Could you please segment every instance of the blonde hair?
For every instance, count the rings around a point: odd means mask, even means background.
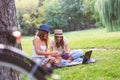
[[[44,37],[44,35],[47,33],[48,34],[46,31],[40,30],[36,33],[36,37],[37,36],[41,39],[39,40],[45,41],[45,43],[48,49],[48,47],[49,38],[48,36],[46,40]]]

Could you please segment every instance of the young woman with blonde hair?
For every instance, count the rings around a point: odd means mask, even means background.
[[[33,41],[32,52],[32,57],[35,61],[39,61],[41,64],[42,65],[46,64],[49,60],[50,59],[52,59],[51,64],[59,62],[57,60],[57,59],[59,56],[57,51],[52,52],[54,51],[50,52],[48,50],[48,41],[49,37],[48,37],[50,29],[48,25],[43,24],[39,26],[41,27],[38,28],[38,31],[35,36]]]

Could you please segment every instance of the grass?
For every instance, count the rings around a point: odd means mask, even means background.
[[[55,73],[60,75],[61,78],[58,80],[119,80],[120,78],[119,69],[120,71],[120,59],[118,55],[120,55],[120,51],[110,50],[106,50],[108,51],[93,51],[92,59],[93,58],[97,60],[97,62],[95,63],[83,65],[79,65],[70,67],[66,67],[59,69],[54,70]]]
[[[120,37],[120,32],[106,32],[105,29],[94,29],[90,30],[78,31],[65,33],[65,35],[68,39],[69,40],[69,44],[70,48],[73,48],[71,49],[76,48],[97,48],[95,47],[100,48],[120,48],[120,44],[119,40],[120,42],[120,38],[119,35]]]
[[[22,48],[25,53],[30,56],[32,56],[32,43],[33,37],[25,36],[23,36],[21,41],[22,45]]]
[[[97,61],[96,63],[81,65],[73,66],[69,67],[65,67],[57,69],[54,70],[54,73],[60,75],[60,79],[58,80],[120,80],[120,73],[119,75],[120,67],[120,59],[119,54],[120,56],[120,50],[116,50],[109,49],[107,50],[97,50],[93,51],[92,58],[96,59]],[[69,32],[64,33],[65,37],[68,38],[70,48],[73,49],[78,48],[82,48],[84,53],[87,50],[83,48],[118,48],[120,49],[120,32],[106,32],[106,30],[104,29],[92,29],[90,30],[77,31]],[[29,55],[31,56],[32,52],[32,47],[31,49],[32,43],[32,41],[34,37],[29,37],[23,36],[22,41],[22,45],[24,53],[25,52]],[[53,36],[54,35],[50,35],[50,40]],[[48,80],[52,80],[54,79],[50,79]]]

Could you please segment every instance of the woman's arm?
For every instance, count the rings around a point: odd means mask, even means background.
[[[50,51],[53,51],[54,42],[53,38],[50,42],[50,46],[49,47]]]
[[[65,46],[64,50],[64,53],[69,53],[69,49],[70,50],[68,45],[68,41],[65,37],[64,39]]]
[[[45,52],[41,51],[40,50],[40,46],[41,42],[39,38],[40,37],[35,36],[34,40],[33,41],[34,49],[35,47],[36,54],[41,55],[45,55]]]
[[[65,53],[69,53],[69,48],[67,43],[65,46],[64,54]]]
[[[50,45],[50,51],[53,51],[53,46]]]
[[[36,36],[33,42],[33,44],[35,48],[36,54],[40,55],[49,56],[57,56],[57,52],[53,52],[41,51],[40,48],[41,40],[40,42],[39,37]]]

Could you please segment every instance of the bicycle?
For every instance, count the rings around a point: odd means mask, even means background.
[[[40,65],[41,64],[34,61],[29,57],[25,55],[25,54],[22,50],[18,49],[18,48],[3,44],[0,44],[0,65],[15,69],[16,70],[23,74],[28,75],[26,76],[30,79],[28,80],[46,80],[46,76],[51,76],[52,74],[52,70],[51,66],[49,66],[45,67],[45,68]],[[20,35],[18,35],[16,36],[16,32],[14,35],[13,32],[9,31],[0,31],[0,34],[4,34],[2,33],[9,35],[9,38],[12,38],[12,42],[10,43],[15,43],[16,41],[16,37],[18,38]]]

